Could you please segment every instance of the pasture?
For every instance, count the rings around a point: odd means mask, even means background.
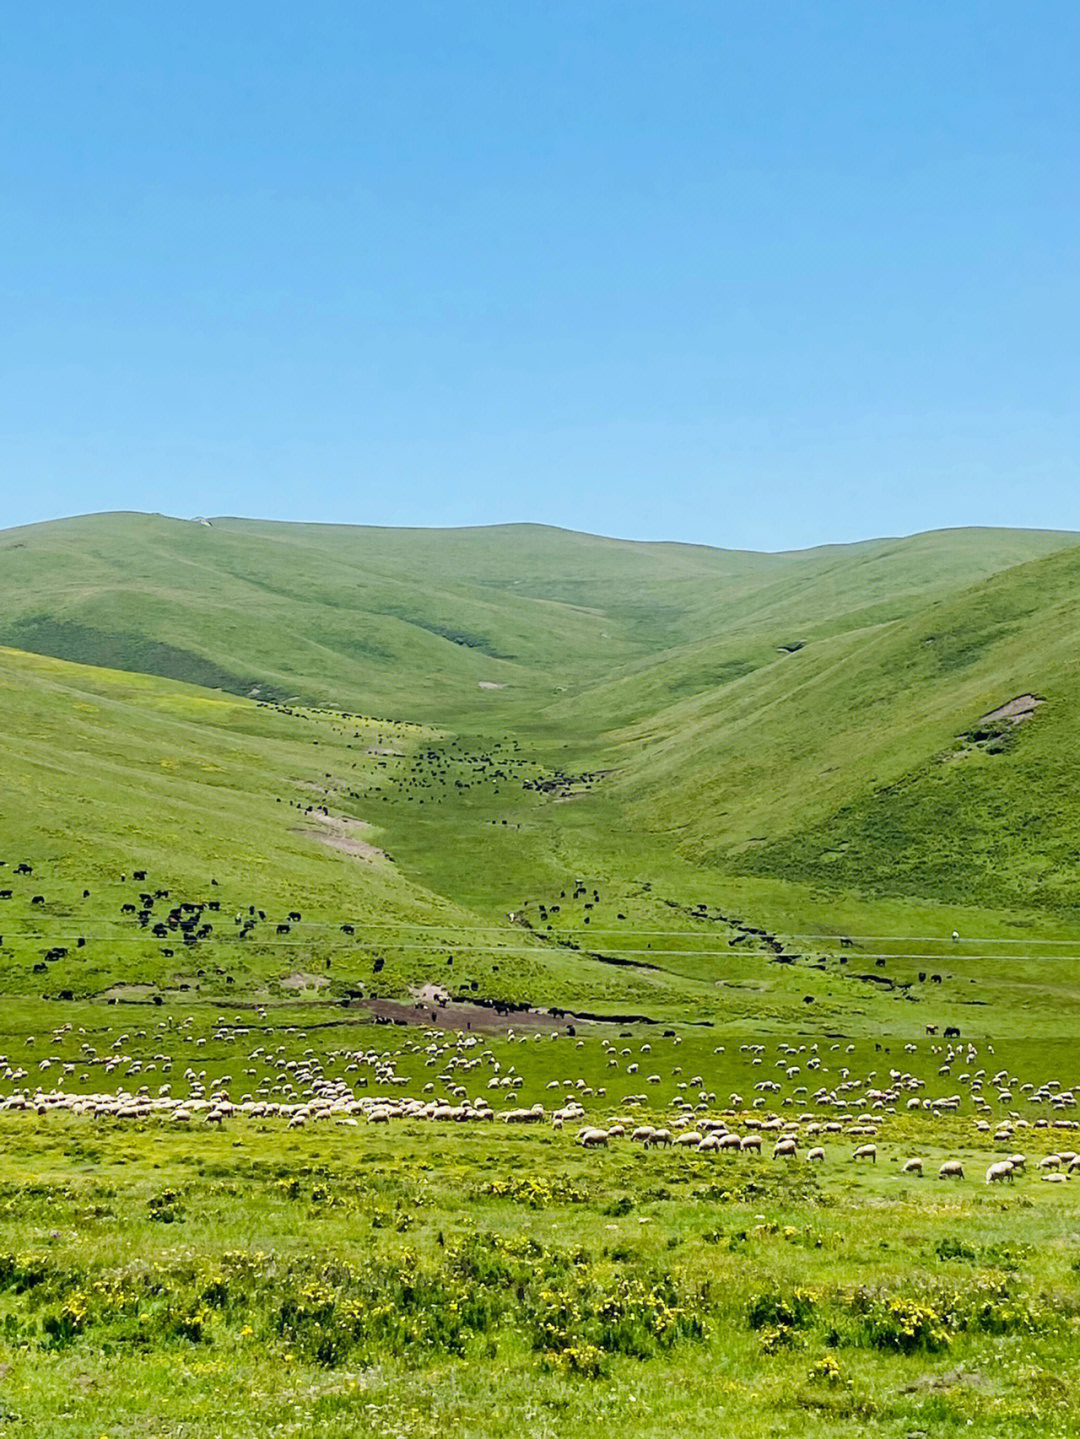
[[[212,529],[141,517],[109,517],[21,531],[0,552],[0,690],[5,745],[0,819],[0,1430],[20,1439],[294,1436],[593,1436],[1044,1435],[1080,1433],[1080,1205],[1075,762],[1075,537],[973,532],[796,556],[742,556],[516,529],[424,538],[226,522]],[[1022,721],[991,718],[1003,702],[1027,696]]]
[[[407,1434],[528,1432],[571,1435],[616,1425],[630,1434],[827,1434],[839,1425],[869,1433],[1075,1433],[1072,1374],[1080,1346],[1080,1185],[1064,1176],[1080,1141],[1070,1087],[1079,1081],[1073,1049],[953,1044],[931,1037],[886,1051],[873,1041],[730,1040],[607,1026],[479,1034],[359,1021],[305,1025],[301,1015],[166,1013],[147,1005],[127,1010],[123,1029],[89,1006],[53,1032],[12,1035],[0,1081],[5,1172],[0,1199],[0,1296],[5,1424],[11,1434]],[[709,1132],[760,1136],[762,1152],[707,1150],[679,1138]],[[1007,1182],[986,1184],[987,1166],[1022,1151],[1027,1163]],[[658,1148],[630,1137],[641,1128],[667,1128],[675,1142]],[[589,1128],[614,1131],[595,1149],[579,1142]],[[936,1178],[941,1164],[960,1162],[963,1178]],[[798,1141],[791,1157],[772,1156],[786,1135]],[[925,1161],[922,1175],[901,1172],[913,1155]],[[876,1160],[852,1158],[871,1137]],[[509,1121],[540,1105],[542,1118]]]

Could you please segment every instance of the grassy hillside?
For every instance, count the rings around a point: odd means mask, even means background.
[[[681,545],[634,544],[527,525],[450,531],[290,525],[219,518],[208,526],[157,516],[120,514],[85,517],[0,533],[0,644],[80,662],[153,674],[232,692],[321,703],[438,723],[510,710],[526,715],[566,694],[581,697],[575,723],[594,732],[653,703],[648,670],[662,654],[673,657],[666,681],[688,692],[711,687],[775,654],[777,646],[907,613],[929,599],[1075,541],[1073,536],[1044,532],[961,531],[787,555],[761,555]],[[703,641],[724,650],[718,667],[699,653]],[[619,683],[626,666],[644,666]]]
[[[445,1434],[793,1435],[1079,1433],[1066,1381],[1077,1360],[1075,1145],[1075,1035],[1080,1019],[1080,770],[1075,756],[1080,550],[1071,536],[961,532],[774,557],[623,543],[526,527],[441,535],[106,516],[0,535],[0,634],[29,648],[0,646],[0,1132],[9,1166],[0,1187],[0,1424],[13,1434]],[[990,1188],[987,1167],[1016,1152],[1028,1157]]]
[[[1080,622],[1080,553],[1068,550],[1004,572],[900,620],[822,639],[732,682],[720,692],[677,703],[626,734],[620,786],[642,821],[676,834],[688,853],[743,872],[779,874],[840,890],[917,894],[949,901],[1080,909],[1076,755],[1070,740],[1080,699],[1075,638]],[[1000,705],[1029,692],[1043,700],[1030,718],[983,723]]]
[[[113,984],[190,985],[269,998],[404,998],[433,978],[455,995],[630,1013],[789,1017],[811,1002],[819,1020],[896,1025],[913,999],[945,1011],[974,977],[1004,996],[1016,980],[1003,965],[958,974],[934,994],[911,989],[954,927],[965,937],[950,959],[981,964],[999,946],[1047,943],[1064,966],[1080,894],[1072,726],[1080,552],[1071,536],[969,530],[786,555],[748,555],[688,546],[638,545],[528,527],[456,532],[385,532],[222,520],[210,527],[146,516],[101,516],[7,533],[0,543],[0,633],[53,656],[4,651],[0,719],[8,736],[0,860],[34,862],[35,882],[15,882],[0,928],[5,984],[23,994],[103,994]],[[117,875],[138,868],[200,904],[215,890],[231,923],[216,925],[202,966],[120,910],[131,899]],[[1052,1026],[1068,971],[1051,965],[1023,978],[1047,998]],[[982,721],[1003,702],[1030,692],[1044,701],[1024,723]],[[240,942],[235,916],[254,906],[266,914]],[[50,876],[42,906],[32,906],[38,873]],[[858,973],[838,951],[854,934]]]

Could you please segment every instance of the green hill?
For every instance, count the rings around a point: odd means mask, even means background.
[[[0,719],[6,738],[0,881],[23,859],[34,866],[0,910],[0,983],[9,993],[106,995],[118,984],[279,1002],[404,999],[434,980],[456,996],[629,1014],[791,1017],[812,1000],[819,1021],[900,1024],[928,962],[948,953],[956,981],[1010,993],[1016,973],[986,962],[995,945],[1049,943],[1054,959],[1023,981],[1052,997],[1041,1022],[1057,1023],[1080,894],[1080,810],[1071,734],[1076,711],[1080,554],[1076,535],[969,530],[774,555],[609,540],[525,525],[461,531],[395,531],[108,514],[0,533]],[[136,866],[159,887],[224,916],[194,947],[127,909]],[[1041,701],[1019,720],[993,712],[1026,694]],[[961,1002],[947,980],[933,1003]],[[839,940],[854,935],[855,973]]]
[[[644,669],[596,697],[626,717],[656,702],[647,677],[658,656],[677,655],[668,680],[690,691],[760,663],[780,645],[905,615],[928,600],[1074,542],[1075,537],[1047,532],[959,531],[784,555],[762,555],[682,545],[635,544],[526,525],[463,530],[385,530],[216,519],[208,525],[153,516],[118,514],[73,519],[0,533],[0,643],[81,663],[144,672],[237,693],[298,699],[444,723],[458,715],[487,716],[502,685],[501,707],[533,709],[563,694],[584,696],[575,720],[608,727],[589,696],[637,661]]]

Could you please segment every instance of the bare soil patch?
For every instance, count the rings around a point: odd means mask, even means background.
[[[359,837],[358,832],[370,828],[366,821],[351,818],[314,813],[309,817],[323,828],[319,829],[305,828],[295,829],[294,833],[314,839],[328,847],[369,863],[386,857],[383,851]]]
[[[104,1000],[130,1001],[147,1000],[154,994],[160,992],[158,984],[133,982],[131,983],[116,983],[99,992],[95,997]]]
[[[1038,708],[1045,702],[1043,698],[1032,694],[1025,694],[1016,697],[982,717],[984,722],[1009,719],[1015,723],[1020,723],[1032,717]]]
[[[475,1004],[454,1000],[443,987],[430,983],[412,991],[412,1001],[398,1001],[386,999],[355,999],[353,1003],[368,1010],[382,1019],[402,1024],[419,1025],[449,1029],[494,1031],[508,1028],[563,1032],[574,1026],[575,1015],[562,1012],[552,1014],[544,1010]]]
[[[310,988],[318,989],[326,987],[330,982],[324,976],[297,971],[280,980],[281,987],[292,990],[302,990]]]

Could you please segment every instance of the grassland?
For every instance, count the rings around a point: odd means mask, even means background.
[[[967,531],[780,556],[618,542],[529,527],[439,534],[102,515],[0,534],[0,1135],[0,1425],[21,1435],[504,1434],[1015,1433],[1080,1433],[1072,1379],[1080,1321],[1075,1180],[1044,1185],[1036,1161],[1068,1143],[1080,993],[1080,830],[1074,732],[1080,555],[1073,535]],[[712,1119],[745,1134],[773,1120],[801,1138],[796,1161],[574,1143],[578,1128],[624,1121],[688,1127]],[[476,1059],[471,1102],[501,1075],[491,1105],[544,1106],[543,1124],[367,1122],[368,1100],[445,1095]],[[99,1096],[162,1097],[196,1104],[189,1126],[164,1111],[117,1117]],[[290,1130],[332,1075],[362,1108]],[[983,1183],[985,1165],[1019,1148],[1030,1169],[1007,1187]],[[864,1123],[877,1134],[878,1164],[850,1160]],[[204,1116],[222,1093],[240,1108],[218,1125]],[[574,1096],[584,1111],[559,1130],[549,1117]],[[993,713],[1016,696],[1034,696],[1019,720]],[[966,1166],[959,1185],[931,1177],[954,1157]],[[910,1154],[926,1157],[925,1180],[898,1173]],[[823,1165],[803,1156],[824,1135]]]
[[[13,1434],[361,1435],[532,1432],[573,1436],[598,1428],[642,1435],[869,1433],[1075,1434],[1072,1378],[1080,1339],[1080,1251],[1074,1186],[1042,1183],[1036,1160],[1068,1137],[1017,1088],[1024,1117],[1003,1140],[976,1131],[974,1065],[1017,1062],[1019,1085],[1074,1073],[1075,1053],[1046,1052],[1037,1070],[1025,1045],[977,1054],[970,1073],[940,1076],[941,1046],[927,1040],[885,1058],[872,1042],[819,1044],[820,1069],[809,1071],[810,1045],[717,1046],[693,1035],[463,1036],[433,1030],[222,1017],[210,1026],[180,1014],[120,1027],[79,1006],[46,1051],[75,1094],[99,1092],[106,1063],[118,1065],[127,1093],[164,1076],[174,1091],[275,1093],[299,1107],[320,1079],[344,1080],[365,1098],[447,1089],[459,1075],[472,1095],[488,1092],[491,1079],[521,1077],[512,1102],[561,1104],[568,1089],[626,1133],[586,1152],[566,1129],[400,1119],[388,1127],[333,1115],[293,1132],[279,1115],[180,1125],[164,1113],[139,1120],[64,1111],[0,1113],[6,1160],[0,1203],[0,1316],[6,1425]],[[627,1137],[634,1123],[677,1122],[691,1069],[746,1096],[690,1105],[694,1124],[723,1111],[740,1131],[776,1119],[797,1133],[802,1107],[874,1125],[878,1163],[852,1162],[857,1137],[824,1133],[824,1162],[763,1157],[642,1148]],[[950,1084],[963,1095],[957,1112],[873,1101],[887,1064],[929,1105]],[[1031,1170],[1001,1190],[982,1183],[982,1166],[1021,1145]],[[800,1077],[842,1095],[840,1104],[797,1098]],[[779,1085],[760,1110],[748,1102],[759,1074]],[[960,1182],[933,1177],[946,1159],[966,1166]],[[899,1173],[909,1154],[925,1158],[925,1178]],[[1009,1111],[991,1090],[984,1101],[1000,1117]],[[657,1076],[642,1085],[632,1064]]]

